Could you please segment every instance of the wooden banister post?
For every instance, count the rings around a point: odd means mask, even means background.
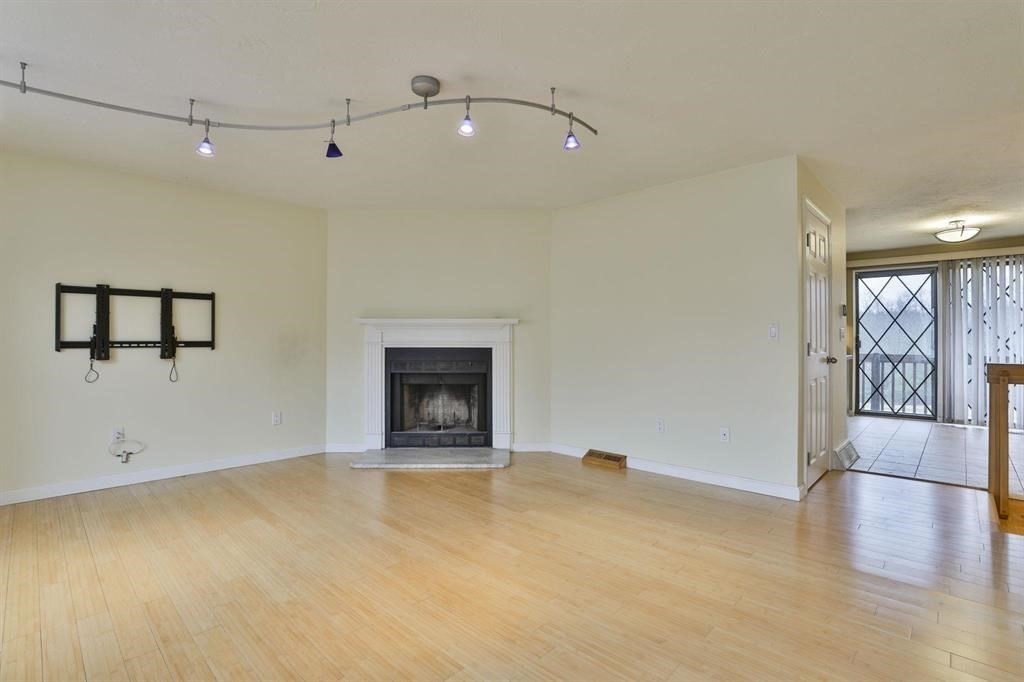
[[[988,489],[993,498],[999,517],[1008,518],[1009,443],[1009,385],[1024,383],[1024,365],[990,364],[986,368],[986,375],[989,391],[988,420],[989,438],[989,482]]]

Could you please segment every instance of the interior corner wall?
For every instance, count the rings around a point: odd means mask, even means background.
[[[0,502],[72,491],[84,481],[124,480],[136,474],[141,481],[154,471],[189,471],[218,468],[225,462],[253,461],[322,451],[324,441],[326,212],[109,171],[93,166],[6,152],[0,154],[0,321],[0,429]],[[214,291],[217,296],[217,349],[178,349],[179,383],[168,382],[169,361],[159,359],[157,349],[113,349],[111,361],[97,363],[100,381],[87,385],[88,350],[54,351],[54,287],[56,282],[84,285],[103,283],[126,288]],[[156,299],[117,299],[113,303],[112,330],[135,330],[159,338],[159,307]],[[147,449],[124,464],[107,452],[113,426],[125,426],[128,438],[143,441]],[[69,325],[68,335],[89,337],[93,307],[86,299],[85,324]],[[281,410],[284,423],[272,427],[271,412]],[[188,303],[175,302],[175,315],[186,312]],[[66,302],[69,309],[84,302]]]
[[[555,211],[552,220],[551,275],[551,440],[556,447],[604,449],[653,462],[796,489],[798,482],[798,443],[801,324],[801,263],[799,215],[796,210],[797,159],[789,157]],[[720,442],[719,426],[731,429],[731,443]],[[778,339],[768,338],[771,324],[780,325]],[[665,433],[656,432],[656,419],[664,419]]]
[[[830,238],[831,258],[831,309],[829,313],[830,343],[831,354],[838,357],[839,362],[832,366],[830,377],[831,390],[832,442],[833,449],[839,448],[847,439],[848,368],[847,359],[847,319],[841,315],[841,306],[847,302],[846,241],[845,207],[820,181],[807,167],[803,161],[798,162],[798,203],[808,199],[831,220]],[[799,432],[802,439],[803,429],[802,424]],[[802,205],[798,204],[798,209],[802,212]]]
[[[549,439],[549,324],[548,320],[550,219],[548,211],[514,210],[333,210],[328,215],[327,280],[327,440],[329,451],[360,450],[364,441],[363,414],[364,331],[356,318],[391,317],[438,318],[496,317],[521,319],[513,333],[513,444],[546,444]]]

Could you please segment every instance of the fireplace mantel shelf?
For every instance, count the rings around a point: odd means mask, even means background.
[[[356,322],[362,325],[378,327],[461,327],[465,326],[480,327],[500,327],[519,324],[519,320],[515,318],[438,318],[434,319],[428,318],[357,318]]]

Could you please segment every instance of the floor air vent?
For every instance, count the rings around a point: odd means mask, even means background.
[[[616,469],[622,469],[626,468],[628,458],[624,455],[591,449],[587,451],[582,460],[584,464]]]
[[[834,453],[833,462],[834,464],[833,469],[847,470],[859,459],[859,455],[856,450],[853,444],[848,442]]]

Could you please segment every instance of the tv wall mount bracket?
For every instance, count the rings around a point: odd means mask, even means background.
[[[55,289],[55,350],[59,352],[66,349],[88,349],[90,353],[90,366],[85,378],[86,383],[94,383],[100,376],[93,366],[94,361],[109,361],[111,348],[158,348],[160,359],[171,359],[172,363],[169,379],[173,382],[177,381],[176,357],[178,348],[204,348],[215,349],[215,293],[178,292],[168,288],[153,290],[115,288],[108,285],[76,286],[57,283]],[[110,300],[111,296],[121,296],[160,299],[160,340],[115,340],[110,338]],[[174,299],[210,301],[210,340],[189,341],[178,339],[175,334],[173,319],[173,303]],[[64,294],[91,295],[95,297],[95,320],[90,340],[75,341],[62,339],[62,298]]]

